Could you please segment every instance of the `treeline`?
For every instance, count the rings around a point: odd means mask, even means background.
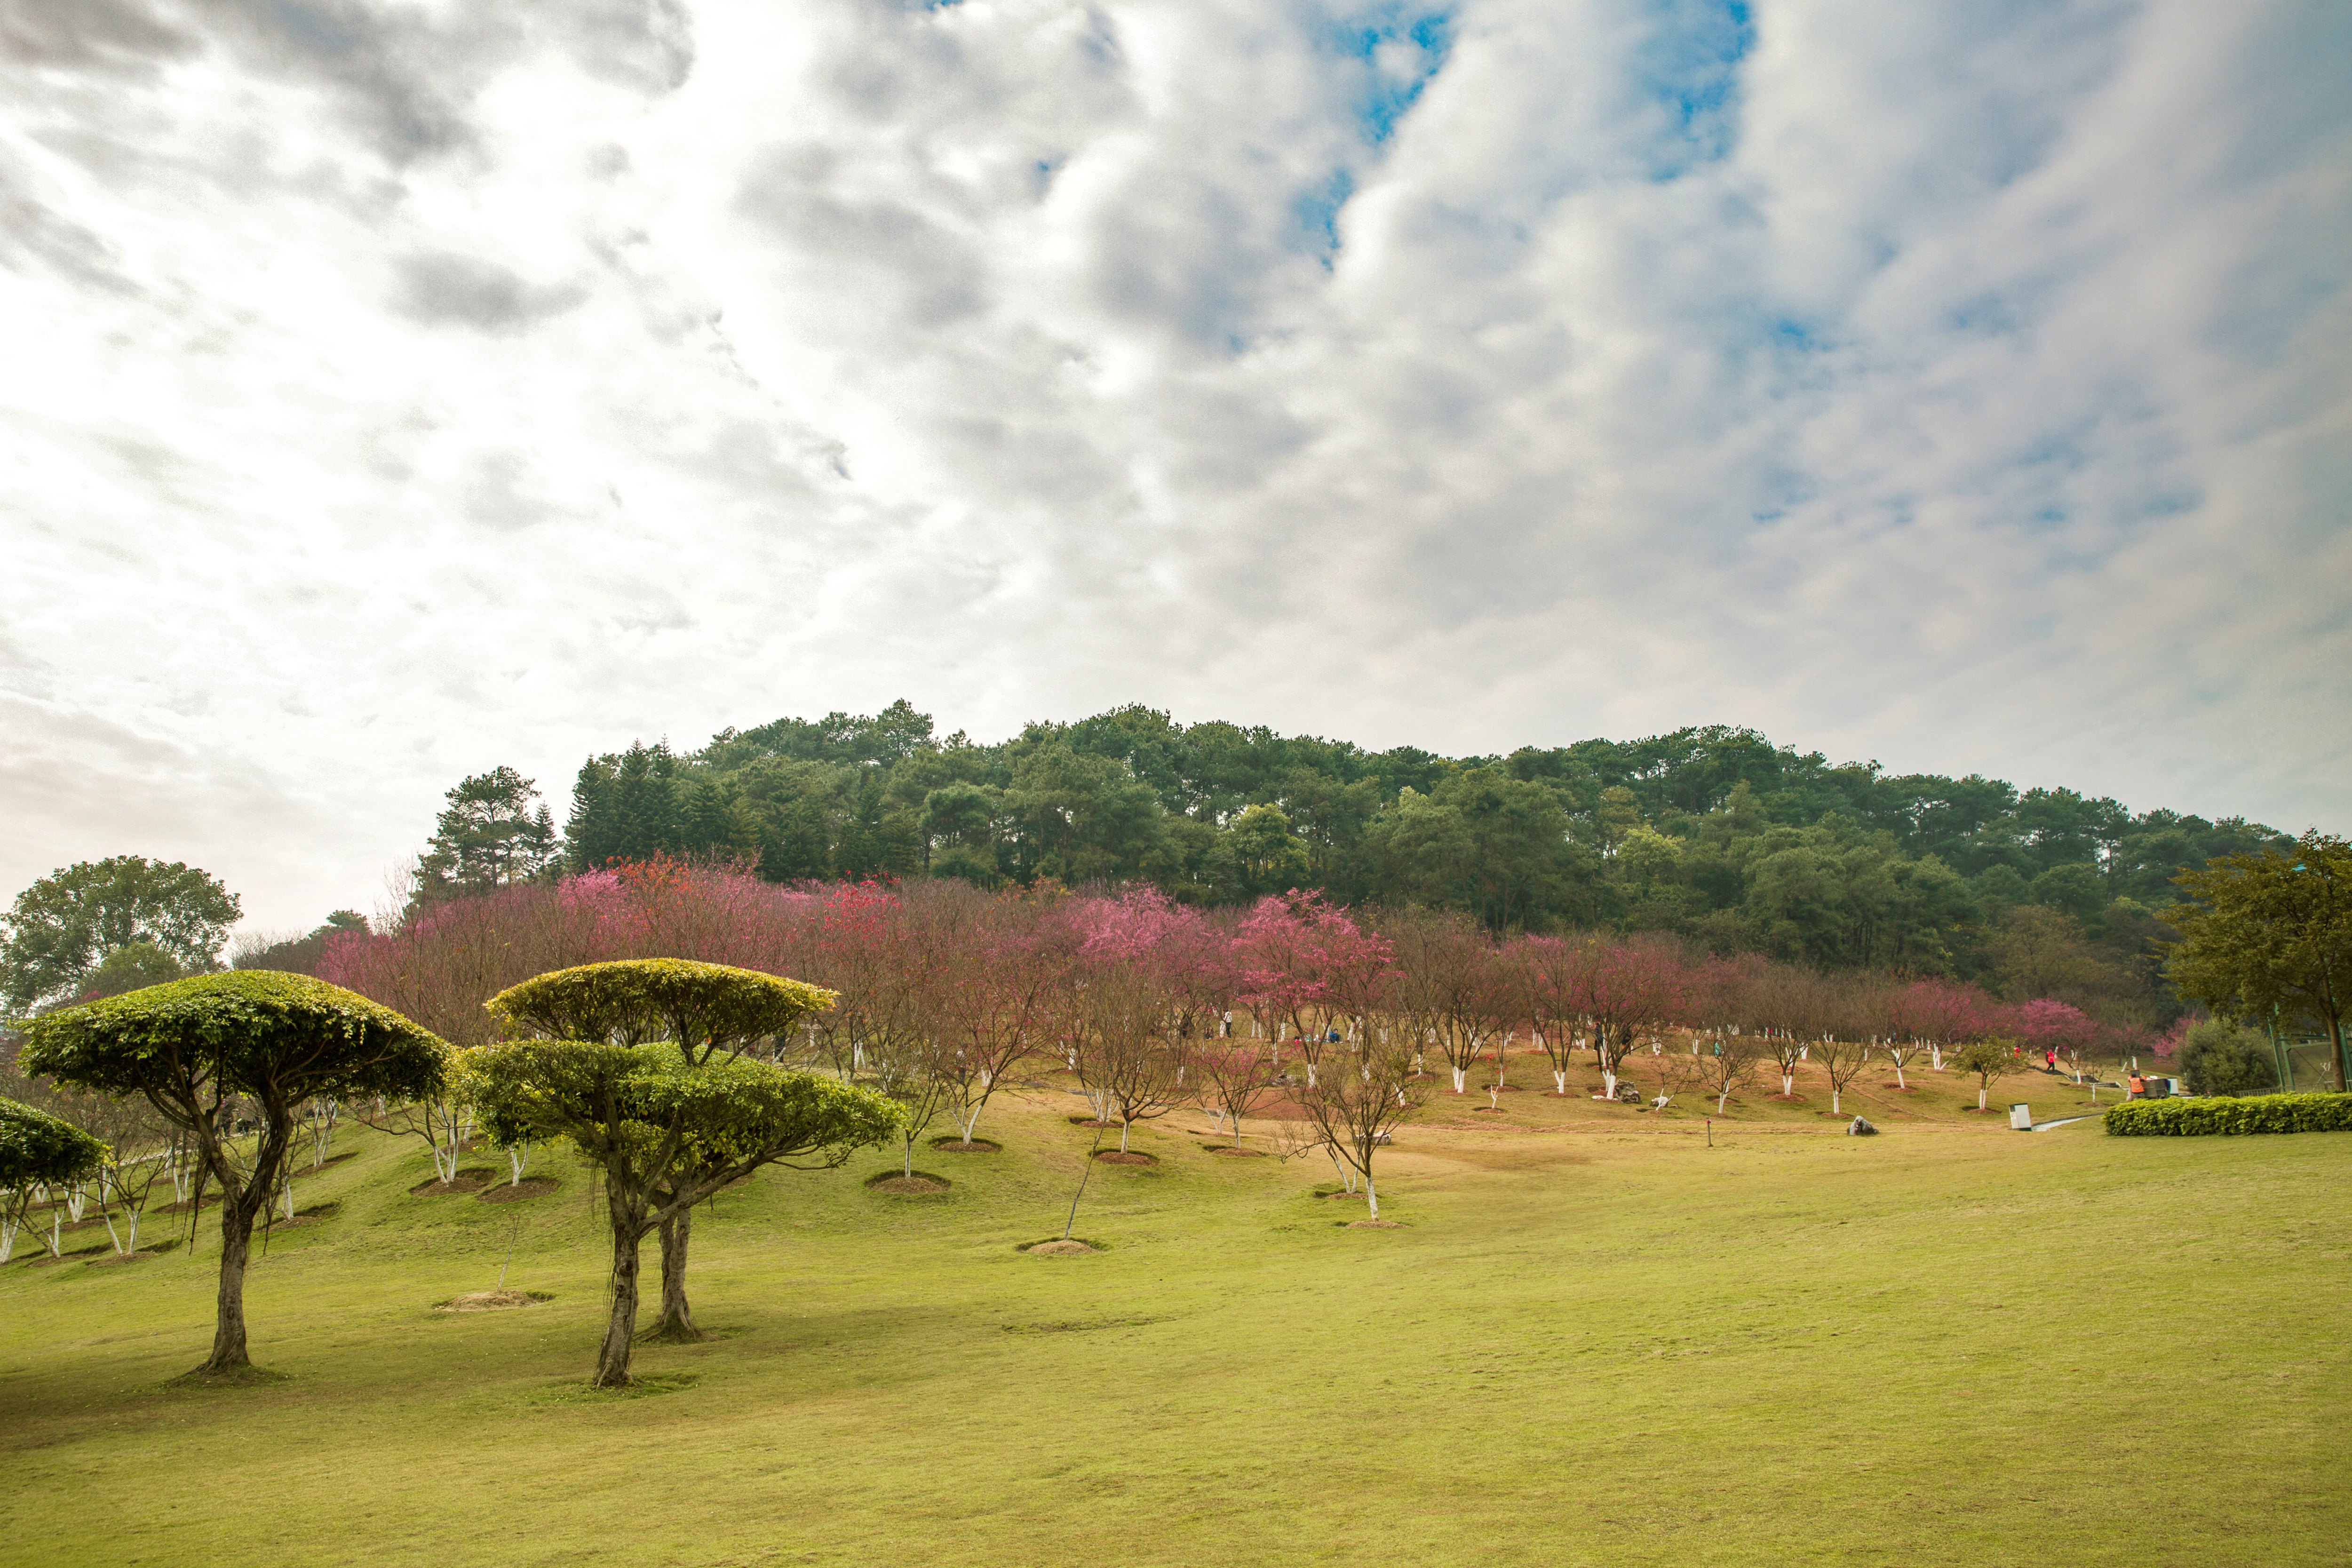
[[[1667,931],[1717,952],[1979,980],[2009,995],[2066,994],[2120,1025],[2159,1026],[2177,1008],[2156,973],[2152,910],[2174,900],[2173,874],[2214,856],[2286,842],[2285,836],[2236,817],[2215,821],[1976,776],[1890,775],[1874,763],[1836,763],[1727,726],[1458,759],[1404,746],[1384,752],[1218,721],[1182,726],[1160,711],[1131,706],[1069,724],[1037,723],[997,745],[935,734],[931,718],[901,700],[876,716],[833,715],[722,731],[697,752],[638,743],[583,763],[562,834],[519,796],[459,828],[505,858],[500,870],[470,873],[446,832],[436,839],[441,889],[480,888],[541,867],[580,869],[666,854],[740,859],[774,882],[953,876],[982,886],[1150,882],[1186,904],[1231,907],[1292,887],[1316,887],[1342,903],[1463,910],[1492,931]]]

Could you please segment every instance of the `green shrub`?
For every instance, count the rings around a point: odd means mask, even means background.
[[[2231,1095],[2281,1089],[2275,1054],[2263,1036],[2215,1018],[2197,1024],[2187,1032],[2179,1054],[2180,1073],[2191,1095]]]
[[[2175,1099],[2132,1101],[2108,1109],[2103,1120],[2105,1132],[2116,1135],[2173,1136],[2352,1131],[2352,1094],[2301,1093],[2234,1098]]]

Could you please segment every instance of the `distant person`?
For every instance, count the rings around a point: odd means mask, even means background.
[[[2145,1079],[2136,1071],[2127,1078],[2127,1097],[2133,1099],[2145,1098],[2147,1087]]]

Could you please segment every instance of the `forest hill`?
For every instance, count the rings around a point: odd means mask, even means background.
[[[1001,744],[934,735],[932,720],[901,700],[876,715],[780,720],[680,753],[662,742],[591,757],[580,769],[561,843],[545,812],[531,820],[530,784],[505,769],[459,785],[424,868],[427,899],[565,866],[575,870],[665,854],[742,859],[772,882],[950,876],[985,886],[1150,882],[1187,904],[1234,906],[1292,887],[1318,887],[1339,902],[1463,910],[1492,930],[1669,931],[1719,952],[1755,952],[1829,967],[1884,969],[1978,979],[2006,996],[2064,995],[2116,1025],[2152,1028],[2178,1009],[2155,973],[2151,910],[2174,900],[2171,876],[2210,857],[2285,842],[2285,835],[2234,817],[2216,821],[1984,778],[1887,774],[1875,763],[1832,764],[1739,728],[1702,727],[1629,742],[1596,740],[1496,756],[1450,758],[1408,746],[1373,752],[1348,743],[1214,721],[1182,726],[1159,711],[1131,706],[1069,724],[1033,724]]]

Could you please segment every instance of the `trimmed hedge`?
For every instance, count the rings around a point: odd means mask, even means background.
[[[2104,1120],[2105,1131],[2114,1135],[2175,1136],[2352,1131],[2352,1094],[2294,1093],[2235,1098],[2215,1097],[2131,1101],[2107,1109]]]

